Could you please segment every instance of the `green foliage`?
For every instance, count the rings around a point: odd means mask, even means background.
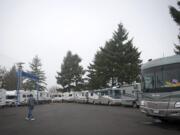
[[[78,64],[81,62],[81,58],[77,55],[76,54],[74,55],[70,52],[72,51],[68,51],[66,57],[64,57],[63,64],[61,66],[61,72],[57,72],[57,75],[56,80],[57,78],[57,83],[61,85],[63,87],[64,91],[69,91],[73,90],[77,91],[81,89],[83,85],[84,80],[83,77],[83,76],[85,72],[83,69],[83,67]]]
[[[32,63],[30,63],[30,69],[32,70],[28,71],[28,72],[35,75],[39,78],[38,84],[39,86],[39,90],[41,90],[41,91],[46,89],[46,84],[47,86],[46,81],[45,73],[42,69],[42,66],[40,58],[37,56],[35,56],[32,61]],[[34,90],[36,89],[35,82],[35,81],[28,79],[27,80],[24,84],[23,86],[25,88],[23,89]]]
[[[0,65],[0,88],[4,88],[5,84],[5,79],[4,81],[5,78],[6,73],[7,75],[7,71],[5,67],[1,67]]]
[[[169,9],[171,15],[173,19],[177,24],[179,27],[180,25],[180,11],[178,10],[174,7],[170,6]],[[175,43],[175,49],[174,50],[175,54],[176,54],[180,55],[180,45],[176,45]],[[177,4],[180,9],[180,1],[178,1]],[[180,35],[178,35],[178,39],[180,43]]]
[[[5,85],[3,87],[7,90],[16,90],[17,88],[17,83],[16,70],[16,66],[15,65],[9,70],[11,71],[6,72],[4,77],[4,81],[3,85]]]
[[[118,85],[120,85],[124,82],[130,83],[138,79],[138,77],[140,73],[140,68],[141,62],[140,57],[140,53],[137,48],[133,46],[132,39],[128,41],[128,33],[121,23],[118,26],[118,30],[114,32],[112,39],[105,43],[105,46],[100,48],[100,51],[97,51],[93,64],[92,64],[88,67],[89,75],[88,73],[89,81],[89,85],[90,89],[95,89],[110,86],[110,87]]]

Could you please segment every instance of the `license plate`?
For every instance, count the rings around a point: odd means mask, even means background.
[[[153,113],[158,114],[159,112],[159,110],[153,110]]]

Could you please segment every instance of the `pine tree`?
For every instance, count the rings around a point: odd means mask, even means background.
[[[17,69],[16,71],[16,66],[14,65],[10,70],[8,73],[7,71],[4,77],[4,86],[3,87],[7,90],[16,90],[17,88],[17,78],[16,73]]]
[[[7,75],[7,71],[5,67],[1,67],[0,65],[0,88],[4,88],[5,84],[5,79],[4,81],[5,78],[6,73]]]
[[[90,64],[88,67],[88,70],[87,70],[89,74],[87,75],[88,79],[88,82],[87,89],[92,90],[106,87],[107,86],[106,83],[106,79],[104,75],[100,75],[99,76],[100,72],[98,72],[95,70],[96,68],[94,64]],[[101,67],[100,65],[99,67]]]
[[[171,15],[174,21],[176,22],[179,27],[180,25],[180,11],[175,8],[176,7],[170,6],[169,9]],[[176,54],[180,55],[180,45],[175,44],[175,49],[174,50],[175,54]],[[180,9],[180,1],[178,1],[177,4]],[[179,43],[180,41],[180,35],[179,33],[178,37]]]
[[[105,43],[105,46],[100,48],[100,51],[97,52],[95,56],[94,62],[92,65],[94,66],[89,66],[89,82],[92,87],[94,83],[94,85],[99,87],[99,88],[103,87],[120,85],[124,82],[131,83],[136,80],[137,80],[140,73],[140,67],[141,61],[139,57],[140,57],[140,53],[137,48],[133,46],[132,39],[128,41],[128,33],[121,23],[118,26],[118,30],[113,33],[113,37],[109,41]],[[93,82],[99,83],[98,85]],[[100,82],[95,80],[101,80]]]
[[[81,89],[83,84],[83,76],[85,72],[83,69],[83,67],[79,65],[81,61],[81,58],[77,55],[76,54],[74,55],[70,52],[72,51],[68,51],[66,56],[63,61],[63,64],[61,66],[61,72],[57,72],[57,78],[56,76],[57,82],[57,83],[61,85],[65,91],[69,91],[73,90],[77,91]]]
[[[28,71],[28,72],[38,77],[39,78],[38,83],[37,82],[40,91],[42,91],[46,89],[46,84],[47,86],[46,81],[45,73],[42,69],[42,66],[40,58],[37,56],[35,56],[30,64],[30,69],[32,70]],[[25,89],[34,90],[36,89],[36,82],[34,80],[26,79],[28,80],[24,83],[24,87]]]

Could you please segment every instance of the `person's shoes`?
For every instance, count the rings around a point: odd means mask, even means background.
[[[33,120],[32,121],[36,119],[32,118],[29,120]]]
[[[31,120],[27,117],[24,119],[29,120]]]

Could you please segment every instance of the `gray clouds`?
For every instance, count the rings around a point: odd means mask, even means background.
[[[118,24],[122,22],[127,30],[128,30],[131,38],[134,37],[134,45],[137,46],[142,53],[141,56],[144,62],[151,58],[157,58],[159,57],[173,55],[174,43],[177,43],[178,28],[169,14],[168,6],[171,5],[176,6],[176,0],[151,0],[147,1],[143,0],[0,0],[0,7],[0,65],[4,66],[8,66],[17,62],[22,61],[26,63],[25,68],[27,69],[29,63],[36,54],[41,58],[44,69],[46,73],[48,86],[56,84],[55,76],[57,70],[60,70],[60,65],[67,51],[70,50],[74,53],[77,53],[82,59],[82,64],[85,68],[93,59],[95,54],[99,47],[104,45],[104,43],[112,37],[112,33],[116,30]]]

